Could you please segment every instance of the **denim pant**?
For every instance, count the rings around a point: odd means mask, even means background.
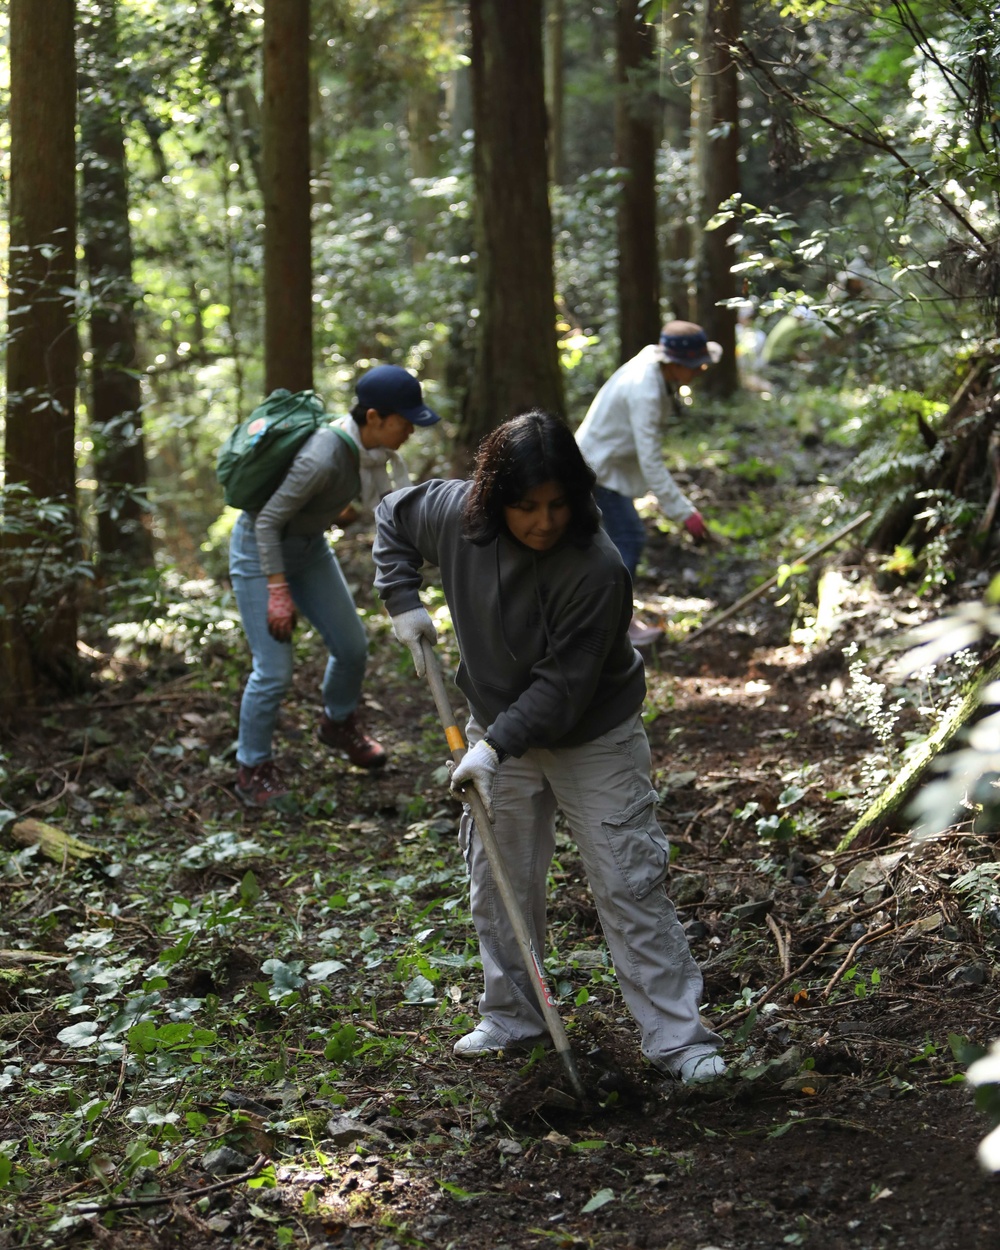
[[[343,721],[358,705],[367,659],[367,638],[340,567],[324,534],[314,536],[285,538],[281,544],[286,576],[298,613],[312,624],[330,652],[321,689],[325,713],[334,721]],[[267,630],[268,583],[261,567],[252,518],[243,512],[233,530],[230,545],[230,573],[241,617],[253,658],[252,671],[244,691],[240,708],[237,758],[240,765],[252,767],[272,758],[272,740],[280,704],[291,685],[295,646],[274,640]]]
[[[507,757],[496,772],[492,794],[495,833],[536,949],[543,959],[547,875],[555,848],[555,812],[560,807],[576,841],[625,1002],[640,1027],[643,1054],[659,1067],[673,1072],[690,1051],[714,1051],[720,1040],[700,1022],[699,1005],[703,981],[664,885],[669,863],[669,845],[655,817],[656,793],[650,784],[650,748],[638,713],[590,743],[552,750],[532,747],[519,758]],[[501,1046],[543,1037],[547,1029],[493,874],[470,813],[466,807],[459,838],[469,868],[471,909],[484,970],[484,990],[479,1006],[483,1026]],[[467,727],[470,746],[482,738],[484,730],[473,718]]]
[[[644,526],[631,498],[599,485],[594,488],[594,497],[601,511],[603,527],[618,550],[634,584],[639,559],[644,548],[646,537]]]

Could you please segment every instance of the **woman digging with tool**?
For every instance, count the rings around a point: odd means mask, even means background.
[[[702,1025],[697,1011],[703,982],[664,887],[670,851],[655,816],[656,794],[650,783],[650,751],[640,716],[645,690],[643,663],[627,637],[632,608],[630,579],[613,544],[601,530],[592,492],[595,479],[565,424],[537,410],[500,425],[481,445],[472,481],[434,480],[388,495],[376,509],[375,585],[392,618],[394,635],[409,647],[419,676],[424,674],[423,642],[436,643],[436,631],[419,598],[424,563],[438,566],[462,657],[456,681],[470,702],[469,751],[452,775],[453,790],[474,786],[488,813],[537,952],[544,948],[547,872],[555,850],[555,811],[560,808],[575,836],[625,1000],[641,1028],[643,1053],[657,1068],[686,1082],[710,1080],[724,1073],[716,1036]],[[536,1045],[545,1038],[545,1025],[480,837],[466,809],[459,837],[469,867],[471,908],[485,972],[479,1025],[453,1047],[460,1057]]]

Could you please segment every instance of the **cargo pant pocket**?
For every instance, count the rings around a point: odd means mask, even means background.
[[[601,822],[612,854],[622,876],[632,895],[637,901],[644,899],[654,887],[665,880],[669,867],[669,844],[656,819],[655,810],[657,795],[653,789],[617,815]]]

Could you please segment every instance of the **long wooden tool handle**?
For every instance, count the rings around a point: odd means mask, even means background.
[[[469,805],[492,872],[511,924],[526,968],[532,977],[537,999],[555,1048],[559,1054],[576,1095],[582,1102],[586,1096],[567,1035],[547,982],[543,967],[512,885],[487,811],[477,791],[470,784],[464,792],[464,799]],[[466,753],[464,737],[456,723],[437,656],[431,644],[424,638],[422,644],[426,675],[453,759],[458,763]]]
[[[779,581],[780,571],[749,592],[683,640],[685,645],[695,640],[737,613],[764,594]],[[807,564],[825,552],[843,538],[866,522],[873,515],[870,510],[860,515],[821,544],[795,559],[795,563]]]

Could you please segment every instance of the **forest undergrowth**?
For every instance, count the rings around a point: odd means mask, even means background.
[[[174,615],[92,639],[95,688],[0,741],[5,777],[0,873],[0,1246],[138,1247],[650,1247],[983,1248],[996,1246],[998,1182],[978,1170],[975,1148],[988,1127],[963,1074],[997,1033],[996,953],[1000,937],[997,826],[981,811],[935,838],[915,839],[904,826],[837,850],[859,813],[963,689],[962,658],[902,683],[890,667],[906,632],[939,611],[945,599],[981,596],[978,573],[921,594],[850,539],[812,566],[794,558],[841,520],[844,449],[831,440],[804,449],[790,428],[779,457],[756,431],[719,428],[679,462],[679,477],[724,541],[698,550],[670,530],[655,530],[636,590],[646,616],[663,621],[666,637],[647,657],[647,720],[662,822],[674,849],[670,891],[705,977],[704,1017],[722,1037],[729,1077],[699,1090],[666,1083],[641,1060],[635,1028],[623,1005],[569,830],[561,829],[551,879],[547,969],[589,1096],[575,1105],[551,1053],[459,1061],[450,1047],[475,1019],[479,976],[439,720],[372,596],[363,522],[337,546],[372,638],[365,718],[393,753],[385,771],[369,776],[331,756],[315,738],[321,648],[307,629],[298,633],[296,687],[280,722],[281,758],[299,800],[295,811],[244,811],[232,794],[234,718],[247,659],[231,601],[219,587],[190,582]],[[774,592],[693,641],[686,637],[776,569],[785,572]],[[431,591],[446,668],[456,660],[440,598]]]

